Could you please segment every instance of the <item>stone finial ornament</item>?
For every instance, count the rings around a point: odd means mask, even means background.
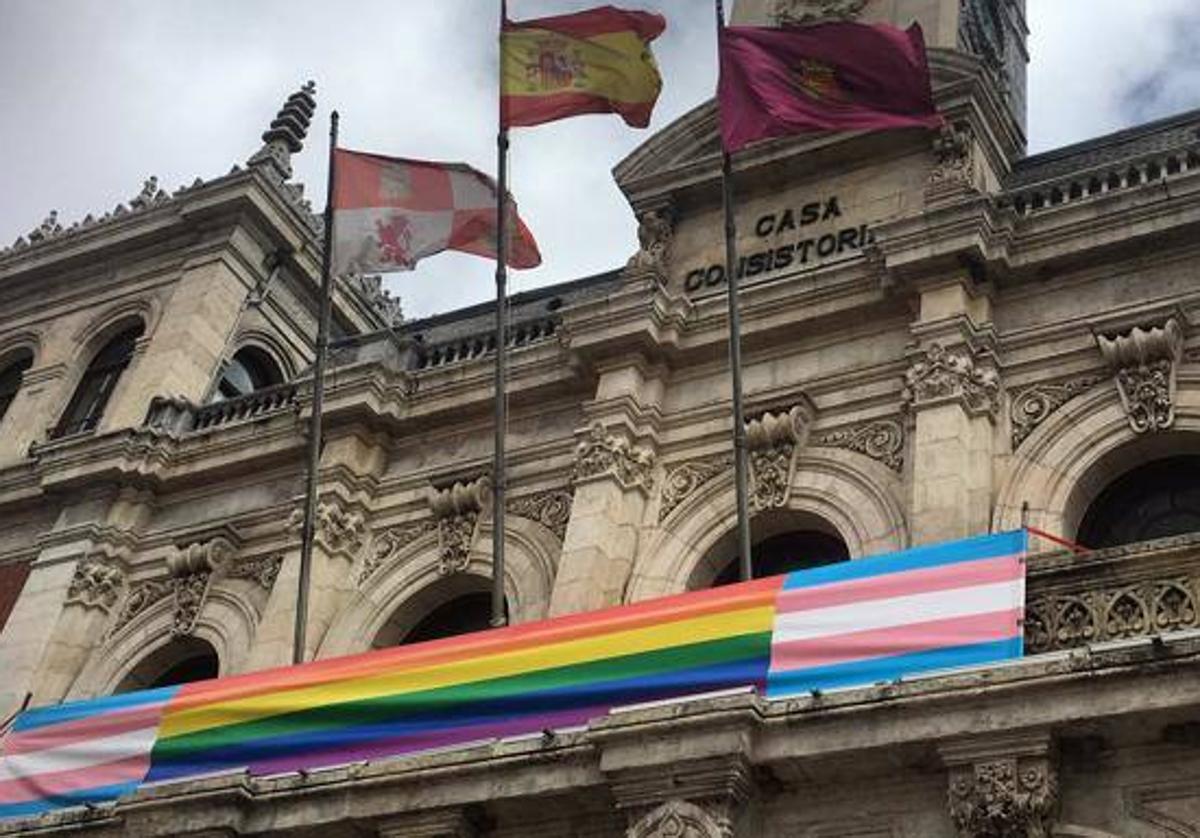
[[[300,152],[316,107],[315,97],[316,87],[314,82],[308,81],[301,89],[290,95],[262,137],[264,144],[246,163],[251,167],[265,165],[273,169],[278,176],[285,180],[292,176],[291,155]]]
[[[383,285],[382,275],[376,274],[365,275],[356,273],[348,273],[341,279],[366,300],[373,310],[379,315],[386,325],[393,327],[401,325],[404,320],[400,297],[394,297]]]
[[[1098,334],[1096,338],[1101,353],[1113,372],[1123,406],[1135,433],[1141,434],[1169,429],[1174,424],[1177,369],[1182,357],[1184,337],[1183,328],[1178,318],[1170,317],[1162,325],[1145,328],[1136,326],[1126,332],[1110,336]]]

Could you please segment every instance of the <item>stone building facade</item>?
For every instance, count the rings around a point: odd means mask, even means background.
[[[1012,664],[771,703],[749,692],[620,710],[579,729],[301,775],[252,778],[238,774],[148,788],[112,807],[68,811],[0,831],[84,835],[556,836],[866,838],[1159,838],[1200,835],[1200,147],[1200,113],[1190,113],[1030,158],[1024,155],[1024,0],[741,0],[734,12],[743,23],[847,16],[924,24],[945,131],[820,135],[758,144],[737,157],[738,222],[756,571],[768,574],[804,561],[835,561],[1028,524],[1095,548],[1065,551],[1043,542],[1029,561],[1025,659]],[[54,215],[0,255],[0,717],[29,701],[36,705],[289,663],[321,228],[289,172],[314,106],[309,87],[290,98],[245,167],[168,193],[152,178],[128,204],[65,228]],[[716,112],[709,102],[652,137],[613,172],[638,218],[640,249],[622,269],[520,295],[512,300],[507,598],[511,621],[522,622],[709,586],[728,580],[735,548]],[[486,622],[491,548],[491,310],[485,305],[407,324],[374,278],[338,282],[307,655],[324,658],[481,627]]]

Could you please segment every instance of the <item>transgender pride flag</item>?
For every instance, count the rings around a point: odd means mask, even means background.
[[[1022,656],[1026,532],[1016,531],[909,550],[788,574],[777,597],[767,694],[772,699],[818,690],[888,681],[916,673],[981,664]]]

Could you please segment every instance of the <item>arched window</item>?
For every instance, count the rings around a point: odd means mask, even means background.
[[[150,654],[136,665],[122,680],[114,692],[121,693],[137,690],[177,685],[217,677],[219,673],[219,659],[212,645],[206,641],[196,637],[185,637],[174,640]]]
[[[1132,469],[1115,480],[1100,493],[1084,515],[1077,537],[1078,543],[1093,549],[1098,549],[1200,531],[1200,456],[1188,455],[1155,460]]]
[[[372,644],[373,648],[383,648],[451,637],[481,631],[490,627],[491,609],[491,593],[488,579],[473,575],[457,574],[425,589],[410,599],[395,612],[378,632]]]
[[[401,640],[402,645],[456,636],[484,630],[490,627],[491,593],[470,593],[456,598],[439,606],[422,618]]]
[[[754,578],[762,578],[849,560],[849,554],[845,543],[838,537],[819,530],[794,530],[767,537],[753,545],[752,549]],[[713,587],[734,583],[740,581],[739,557],[734,556],[711,583]]]
[[[23,375],[32,365],[33,355],[27,351],[23,351],[14,358],[6,359],[4,363],[0,365],[0,420],[2,420],[15,397],[21,384]]]
[[[97,425],[121,375],[131,360],[137,341],[143,333],[143,326],[139,324],[122,332],[108,342],[95,356],[80,380],[75,392],[52,436],[58,437],[93,430]]]
[[[280,368],[267,352],[254,347],[245,347],[237,352],[226,365],[211,400],[217,402],[235,398],[281,383],[284,379]]]

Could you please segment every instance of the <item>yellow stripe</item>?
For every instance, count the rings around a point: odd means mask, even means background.
[[[653,101],[661,89],[661,79],[650,48],[632,31],[610,33],[587,39],[577,39],[543,30],[520,30],[503,34],[503,59],[502,92],[505,96],[536,97],[566,93],[598,95],[614,101],[632,103]]]
[[[235,722],[246,722],[300,709],[407,693],[510,676],[584,662],[635,654],[771,630],[775,608],[771,604],[742,610],[682,620],[630,630],[464,660],[345,681],[284,690],[167,713],[160,727],[159,739],[220,727]]]

